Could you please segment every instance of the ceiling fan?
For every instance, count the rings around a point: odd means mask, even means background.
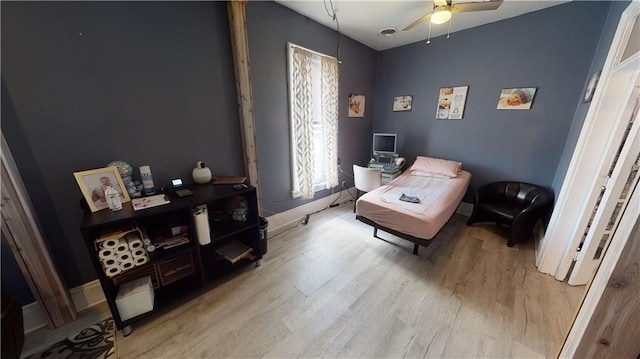
[[[429,19],[431,24],[441,24],[451,20],[451,13],[491,10],[496,10],[502,4],[503,0],[493,0],[477,1],[457,2],[453,5],[451,0],[433,0],[434,5],[433,7],[433,11],[421,17],[403,29],[402,31],[409,30],[421,23]]]

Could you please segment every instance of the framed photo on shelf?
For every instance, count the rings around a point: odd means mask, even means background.
[[[531,108],[534,97],[537,89],[534,87],[527,88],[503,88],[501,91],[499,100],[497,105],[497,109],[506,110],[528,110]]]
[[[594,74],[591,78],[586,89],[585,94],[583,99],[583,103],[586,103],[591,101],[599,80],[602,70],[600,70],[595,73]]]
[[[349,102],[348,117],[364,117],[365,105],[365,95],[357,95],[349,94]]]
[[[407,111],[411,111],[412,107],[412,96],[396,96],[398,97],[394,97],[393,107],[393,111],[396,112]]]
[[[439,92],[438,105],[436,115],[436,119],[462,119],[463,117],[467,94],[468,90],[468,86],[460,86],[456,87],[451,87],[441,88]]]
[[[110,186],[120,193],[121,203],[129,202],[130,198],[116,166],[107,167],[84,171],[74,172],[74,176],[91,211],[95,212],[109,207],[108,206],[104,191]]]

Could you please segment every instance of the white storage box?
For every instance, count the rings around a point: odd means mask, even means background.
[[[154,293],[150,275],[122,284],[120,287],[115,302],[120,316],[123,321],[147,312],[153,310],[154,304]]]

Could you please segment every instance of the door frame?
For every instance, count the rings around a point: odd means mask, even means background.
[[[624,105],[628,100],[633,86],[625,85],[623,90],[629,92],[625,97],[622,93],[618,96],[604,96],[609,92],[620,88],[612,86],[612,76],[620,66],[622,56],[629,40],[635,20],[640,14],[640,2],[632,1],[622,14],[603,67],[600,82],[596,89],[576,146],[545,235],[540,245],[536,261],[539,271],[552,275],[560,281],[565,279],[575,258],[593,209],[597,202],[601,187],[605,182],[608,170],[617,149],[617,145],[625,130],[629,118],[624,116]],[[636,54],[623,61],[640,63],[640,53]],[[630,78],[629,82],[635,83],[635,79]]]

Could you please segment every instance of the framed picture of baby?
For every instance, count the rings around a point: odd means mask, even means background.
[[[96,212],[109,207],[106,199],[105,192],[108,187],[113,187],[119,193],[122,204],[131,200],[126,190],[123,182],[116,166],[107,167],[84,171],[74,172],[74,176],[91,211]]]
[[[464,111],[468,90],[468,86],[458,86],[456,87],[451,87],[441,88],[439,91],[438,104],[436,114],[436,119],[445,120],[458,120],[463,118]]]
[[[358,95],[350,94],[348,100],[349,102],[348,117],[364,117],[365,105],[365,95]]]
[[[501,90],[500,97],[497,105],[497,109],[502,110],[528,110],[531,108],[532,104],[537,88],[533,87],[526,88],[505,88]]]

